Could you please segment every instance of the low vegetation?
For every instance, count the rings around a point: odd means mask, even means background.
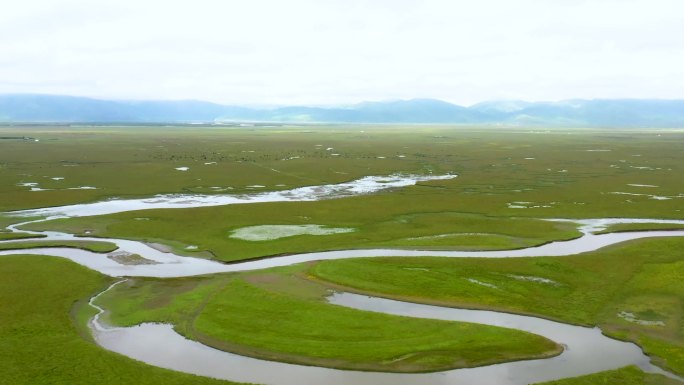
[[[681,382],[671,379],[661,375],[646,373],[634,366],[629,366],[624,368],[578,377],[565,379],[537,384],[538,385],[621,385],[674,385],[681,384]]]
[[[584,325],[599,325],[608,335],[637,342],[653,357],[656,363],[679,373],[684,373],[684,317],[682,311],[684,300],[684,261],[681,251],[684,246],[684,240],[676,238],[663,238],[634,241],[589,253],[559,258],[513,258],[507,259],[457,258],[369,258],[323,261],[314,265],[309,272],[316,277],[350,290],[404,300],[470,308],[490,309],[534,315]]]
[[[24,239],[39,238],[43,238],[47,236],[43,235],[40,235],[27,233],[15,232],[0,232],[0,241],[13,240]]]
[[[153,210],[34,223],[25,227],[158,242],[181,254],[231,261],[309,251],[357,248],[413,248],[443,250],[484,250],[521,248],[581,235],[574,224],[544,221],[539,218],[580,218],[619,217],[683,219],[684,182],[680,159],[684,149],[684,133],[680,130],[543,130],[464,127],[275,127],[244,128],[74,127],[0,127],[0,136],[32,137],[38,141],[5,141],[0,156],[0,228],[28,220],[4,212],[111,199],[148,197],[157,194],[247,194],[348,181],[368,175],[457,173],[459,178],[430,182],[378,194],[326,201],[253,204],[194,209]],[[179,332],[211,345],[249,355],[303,363],[374,370],[416,371],[465,366],[552,353],[547,341],[522,333],[481,326],[383,316],[358,317],[359,312],[326,304],[321,298],[330,287],[413,301],[523,313],[600,327],[612,336],[638,342],[661,366],[684,374],[682,240],[645,240],[572,257],[507,259],[385,258],[330,261],[267,272],[172,279],[132,279],[101,299],[113,323],[129,325],[148,320],[173,323]],[[157,369],[105,351],[90,342],[83,323],[91,313],[82,301],[111,280],[61,259],[34,257],[0,257],[0,283],[0,381],[15,384],[54,383],[218,384],[223,382]],[[261,225],[342,227],[352,232],[321,235],[304,234],[255,241],[230,237],[237,230]],[[552,384],[669,384],[669,380],[628,367],[618,370],[558,381]],[[115,245],[98,242],[51,242],[21,241],[22,247],[72,246],[100,252],[114,251]],[[380,332],[370,349],[347,349],[340,341],[375,338],[351,326],[359,322]],[[618,224],[605,231],[624,231],[683,228],[675,225]],[[478,342],[465,351],[458,331],[467,326]],[[280,336],[266,331],[275,311],[282,321]],[[335,343],[323,351],[315,349],[313,341],[322,336]],[[0,240],[20,239],[29,235],[2,232]],[[125,263],[148,263],[134,256],[127,256]],[[0,247],[18,247],[19,243],[2,242]]]
[[[95,217],[85,217],[37,223],[27,227],[33,229],[47,229],[83,234],[87,232],[96,236],[134,239],[171,245],[176,252],[193,255],[208,251],[213,258],[228,261],[292,253],[353,248],[413,248],[471,250],[520,248],[532,246],[558,239],[569,239],[581,236],[574,224],[523,218],[503,218],[480,215],[448,212],[427,212],[416,196],[408,197],[396,193],[312,202],[271,203],[187,209],[150,210]],[[255,241],[233,238],[234,231],[262,223],[289,225],[323,224],[332,228],[353,228],[357,231],[323,235],[300,235],[260,241]],[[188,245],[198,246],[192,254],[185,249]],[[148,220],[139,220],[142,216]]]
[[[64,240],[50,240],[46,241],[33,241],[11,242],[6,242],[0,243],[0,250],[16,250],[40,248],[62,247],[71,248],[76,248],[99,253],[107,253],[115,250],[119,247],[112,242],[96,241]]]
[[[681,218],[681,198],[684,188],[680,170],[679,154],[684,152],[684,133],[676,130],[544,130],[430,126],[349,127],[345,126],[257,128],[73,127],[0,127],[0,135],[28,135],[40,141],[7,141],[0,154],[0,211],[80,203],[116,197],[138,197],[164,193],[249,193],[347,181],[368,175],[385,175],[395,173],[458,173],[458,179],[428,184],[415,190],[439,211],[488,213],[497,216],[550,217],[607,217],[611,216]],[[89,185],[97,189],[70,189]],[[34,186],[47,191],[30,191]]]
[[[118,286],[99,300],[109,311],[107,319],[117,325],[133,325],[147,321],[172,322],[178,331],[205,344],[243,355],[295,363],[350,369],[404,372],[434,371],[559,354],[560,348],[553,342],[530,333],[484,325],[402,317],[362,311],[329,304],[323,299],[329,292],[324,286],[308,281],[302,273],[304,265],[259,272],[178,279],[135,279]]]
[[[679,230],[684,229],[684,224],[651,223],[622,223],[618,224],[613,224],[607,227],[603,230],[596,232],[596,234],[600,234],[616,232],[644,231],[657,230]]]
[[[58,384],[110,385],[126,383],[144,385],[169,384],[186,385],[190,384],[205,385],[230,383],[171,371],[147,365],[101,349],[84,333],[83,323],[87,316],[86,298],[111,284],[111,279],[69,261],[53,257],[31,256],[2,256],[0,260],[0,276],[13,278],[0,280],[0,375],[0,382],[15,385]]]
[[[26,228],[61,230],[74,233],[129,238],[166,244],[185,254],[187,246],[197,246],[195,253],[227,261],[307,251],[373,247],[474,250],[520,248],[580,235],[572,226],[539,221],[531,218],[652,217],[682,219],[683,179],[676,177],[681,166],[675,159],[684,151],[683,133],[678,131],[562,130],[546,131],[440,127],[349,127],[263,128],[254,129],[201,129],[181,128],[165,131],[162,139],[156,128],[73,128],[63,132],[38,127],[31,136],[55,139],[12,143],[9,151],[0,155],[12,167],[1,168],[0,202],[13,209],[97,200],[114,196],[124,198],[169,193],[241,194],[349,181],[365,175],[386,175],[398,172],[426,174],[457,173],[457,179],[434,181],[379,194],[327,201],[238,205],[197,209],[154,210],[36,223]],[[243,227],[266,225],[305,226],[314,224],[343,228],[355,228],[354,232],[321,236],[304,235],[258,242],[230,238],[231,233]],[[41,151],[33,160],[17,163],[17,151]],[[58,190],[66,183],[96,186],[98,190]],[[30,192],[19,184],[33,182],[55,190]],[[31,178],[38,173],[65,179]],[[72,150],[80,144],[86,152]],[[181,166],[189,167],[188,171],[176,171]],[[133,179],[121,182],[122,175]]]

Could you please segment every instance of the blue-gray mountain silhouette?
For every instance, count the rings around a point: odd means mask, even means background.
[[[421,123],[444,124],[497,124],[526,126],[629,127],[684,127],[684,100],[614,99],[582,100],[570,100],[555,102],[489,101],[466,107],[432,99],[420,99],[374,102],[366,102],[343,107],[321,107],[289,106],[273,108],[261,108],[232,106],[194,100],[178,101],[153,101],[103,100],[81,97],[51,95],[7,94],[0,96],[0,122],[107,123],[170,123],[265,122],[288,123],[373,123],[416,124]]]

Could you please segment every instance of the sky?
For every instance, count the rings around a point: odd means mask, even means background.
[[[197,99],[239,105],[338,105],[371,100],[437,98],[465,106],[488,100],[516,99],[538,101],[580,98],[684,98],[684,0],[365,0],[143,0],[0,0],[0,93],[37,93],[75,95],[109,99]]]

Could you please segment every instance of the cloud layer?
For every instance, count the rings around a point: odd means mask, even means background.
[[[684,98],[684,24],[684,3],[679,0],[598,0],[591,1],[493,0],[475,1],[405,0],[305,0],[279,1],[273,0],[115,1],[71,1],[27,0],[6,5],[0,15],[0,93],[21,92],[67,94],[109,98],[146,99],[200,99],[233,104],[340,104],[379,99],[433,97],[465,105],[488,99],[554,100],[572,98]]]

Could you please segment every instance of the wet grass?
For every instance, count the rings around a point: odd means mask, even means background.
[[[463,127],[298,127],[257,129],[126,127],[1,127],[2,136],[35,136],[40,142],[8,141],[0,142],[0,211],[89,202],[116,197],[142,197],[162,193],[249,193],[347,181],[367,175],[385,175],[393,173],[458,173],[458,179],[435,181],[380,194],[320,202],[273,203],[198,209],[158,210],[40,223],[34,227],[145,240],[163,243],[184,254],[231,260],[305,251],[373,247],[474,250],[519,248],[579,235],[572,225],[543,222],[534,218],[642,217],[682,219],[684,131],[561,130],[489,129]],[[382,260],[386,266],[342,261],[335,267],[349,269],[338,283],[393,296],[412,296],[416,300],[537,314],[570,322],[601,325],[609,334],[638,342],[663,365],[681,372],[684,368],[682,349],[681,242],[655,240],[577,257],[458,262],[453,266],[435,263],[445,276],[427,280],[419,270],[398,271],[406,267],[427,268],[404,258],[405,266],[391,259]],[[186,324],[186,310],[195,307],[220,287],[191,280],[176,279],[140,286],[156,307],[144,302],[148,317],[172,320],[180,330]],[[269,241],[243,241],[229,238],[230,232],[242,227],[267,224],[298,225],[316,224],[357,229],[354,233],[319,236],[298,236]],[[288,294],[314,301],[296,288],[247,280],[242,282],[260,293]],[[469,281],[438,282],[454,274],[469,275],[507,289],[497,293]],[[632,372],[623,378],[611,372],[588,380],[609,383],[643,380]],[[506,275],[551,277],[559,286],[512,278]],[[633,314],[636,320],[651,322],[663,321],[665,326],[638,324],[616,315],[623,310]],[[141,299],[129,298],[132,314],[138,314]],[[27,220],[0,216],[0,226]],[[636,230],[634,226],[616,225],[611,231]],[[31,182],[48,191],[29,191]],[[197,252],[184,250],[188,245],[198,245]],[[69,189],[92,185],[95,190]],[[650,225],[639,225],[638,229],[656,229]],[[55,369],[61,374],[69,363]],[[426,257],[420,263],[434,263]],[[159,376],[157,383],[168,383]]]
[[[86,250],[99,253],[106,253],[114,251],[119,248],[114,243],[98,241],[87,241],[69,240],[57,241],[49,240],[47,241],[33,241],[11,242],[6,242],[0,243],[0,250],[18,250],[40,248],[63,247],[70,248],[74,248]]]
[[[43,235],[39,235],[27,233],[7,232],[0,232],[0,241],[11,240],[25,239],[38,238],[43,238],[47,236]]]
[[[684,153],[684,131],[556,130],[541,133],[523,129],[504,130],[460,127],[415,127],[316,127],[276,129],[108,127],[60,128],[4,128],[0,130],[30,132],[41,142],[9,142],[0,144],[0,207],[2,211],[84,202],[114,197],[136,197],[164,193],[242,193],[348,181],[367,175],[386,175],[394,172],[415,173],[459,173],[459,179],[433,184],[420,190],[421,194],[454,212],[478,212],[501,216],[556,217],[607,217],[612,216],[681,218],[679,194],[684,192],[679,154]],[[649,194],[674,198],[667,200],[655,200],[648,196],[619,195],[614,192]],[[511,202],[531,202],[527,206],[551,206],[523,209],[509,208]],[[48,191],[31,191],[20,183],[37,183]],[[65,190],[76,186],[94,186],[98,190]],[[648,189],[629,185],[650,184],[658,187]],[[174,170],[182,166],[191,167],[187,172]],[[264,189],[248,188],[254,185],[264,185]],[[595,149],[610,149],[606,152],[589,151]]]
[[[635,366],[629,366],[624,368],[583,376],[542,383],[536,385],[629,385],[671,385],[682,384],[679,381],[673,380],[661,375],[645,373]]]
[[[82,304],[86,298],[107,286],[111,279],[69,261],[53,257],[31,256],[2,256],[0,260],[0,276],[12,278],[0,280],[0,363],[0,383],[16,385],[53,384],[99,384],[106,385],[126,383],[143,385],[148,384],[231,384],[226,382],[184,374],[150,366],[104,350],[95,345],[83,331],[83,326],[78,327],[74,324],[77,317],[84,322],[84,316],[70,315],[75,304]]]
[[[369,258],[323,261],[314,265],[309,272],[322,280],[361,292],[404,300],[460,307],[498,310],[539,316],[582,325],[598,325],[609,335],[639,343],[659,365],[684,374],[684,315],[681,308],[684,303],[684,259],[681,251],[684,246],[684,239],[664,238],[633,241],[594,252],[569,257],[492,259],[472,258]],[[634,321],[620,316],[622,311],[634,314]]]
[[[355,248],[425,248],[449,250],[506,249],[532,246],[559,239],[571,239],[580,235],[574,224],[523,218],[492,217],[483,215],[440,211],[437,203],[427,204],[421,196],[407,195],[398,191],[394,193],[312,202],[271,203],[187,209],[150,210],[95,217],[74,218],[37,223],[26,227],[57,230],[94,236],[126,238],[171,245],[174,251],[189,255],[200,255],[201,251],[211,252],[213,258],[229,261],[274,255],[303,252]],[[260,225],[297,225],[320,224],[334,228],[354,228],[353,232],[324,235],[301,235],[263,241],[250,241],[230,237],[236,229]],[[197,245],[196,251],[191,253],[184,249],[189,245]]]
[[[556,130],[544,132],[519,129],[502,130],[461,127],[308,127],[280,129],[173,128],[160,133],[158,128],[103,128],[33,129],[41,141],[6,144],[8,152],[0,151],[0,203],[8,210],[121,197],[148,196],[159,193],[249,193],[347,181],[366,175],[385,175],[393,173],[458,173],[457,179],[427,182],[385,193],[320,202],[298,202],[240,205],[211,208],[143,211],[99,217],[64,220],[35,224],[28,227],[70,231],[81,234],[90,229],[96,235],[140,239],[172,245],[179,252],[191,244],[223,261],[307,251],[370,247],[390,247],[474,250],[519,248],[579,235],[571,228],[536,221],[530,218],[654,217],[682,219],[683,184],[680,154],[684,152],[684,131]],[[354,233],[319,236],[301,236],[263,242],[243,241],[229,238],[230,232],[248,225],[312,225],[357,228]],[[56,188],[67,183],[97,186],[100,190],[61,190],[29,192],[16,184],[36,181],[46,188]],[[653,194],[671,199],[657,200],[645,195],[623,195],[614,193]],[[191,167],[185,172],[174,170],[181,165]],[[248,188],[253,185],[264,185],[263,189]],[[638,184],[658,186],[645,188]]]
[[[610,225],[603,230],[594,233],[597,234],[601,234],[615,232],[645,231],[656,230],[679,230],[684,229],[684,224],[677,224],[655,223],[622,223],[620,224],[614,224]]]
[[[224,350],[255,357],[301,364],[360,370],[407,372],[433,371],[476,366],[499,362],[558,354],[561,350],[555,343],[539,336],[515,330],[475,324],[403,317],[361,311],[325,303],[324,296],[330,293],[325,286],[308,281],[301,272],[306,266],[295,266],[267,271],[196,278],[153,280],[139,279],[120,285],[102,297],[101,302],[110,312],[107,319],[117,325],[132,325],[147,321],[173,322],[180,332],[205,344]]]
[[[262,190],[275,190],[297,186],[335,183],[373,174],[388,174],[395,171],[422,172],[431,164],[415,154],[423,149],[415,148],[404,159],[393,154],[405,148],[385,144],[381,150],[390,152],[384,161],[376,158],[376,146],[398,130],[394,129],[377,129],[376,133],[364,135],[357,129],[327,127],[315,128],[258,129],[163,127],[23,127],[19,128],[1,127],[0,131],[5,134],[13,132],[30,133],[40,142],[0,142],[0,211],[85,202],[114,197],[136,197],[164,193],[235,193],[261,191],[248,186],[260,185],[267,186]],[[68,190],[79,186],[93,186],[97,190]],[[31,187],[40,187],[49,191],[29,191]],[[178,167],[189,167],[189,171],[177,171]],[[37,186],[21,186],[26,183],[38,183]],[[336,151],[325,151],[331,147]]]

